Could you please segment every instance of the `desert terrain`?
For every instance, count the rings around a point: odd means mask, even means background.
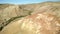
[[[43,13],[44,12],[47,13],[48,15],[51,14],[51,17],[53,15],[54,18],[58,19],[56,21],[58,21],[58,23],[59,24],[58,27],[57,27],[58,29],[57,29],[58,31],[55,30],[56,27],[52,25],[52,26],[50,25],[51,27],[54,27],[54,28],[51,28],[52,30],[51,31],[55,33],[52,33],[49,31],[50,32],[44,30],[44,33],[41,33],[41,34],[60,34],[60,2],[42,2],[42,3],[36,3],[36,4],[26,4],[26,5],[14,5],[14,4],[0,4],[0,34],[40,34],[40,33],[36,33],[36,32],[34,32],[34,30],[31,31],[28,31],[29,28],[28,29],[25,29],[24,28],[21,31],[21,21],[23,21],[22,23],[24,23],[25,21],[24,21],[25,19],[29,19],[30,17],[28,17],[32,15],[32,19],[33,19],[33,16],[35,20],[36,15],[35,15],[36,13]],[[29,26],[31,28],[31,25],[24,24],[27,26],[26,28]],[[53,21],[53,24],[55,25],[55,22]],[[45,25],[49,27],[49,25]],[[45,16],[42,19],[45,18]],[[29,23],[27,20],[26,21]],[[49,20],[49,17],[48,17]],[[24,29],[24,31],[23,30]],[[47,32],[45,33],[45,32]],[[54,20],[54,19],[53,19]],[[34,22],[34,21],[33,21]],[[49,22],[50,23],[50,22]],[[34,25],[34,24],[33,25]],[[35,26],[34,26],[35,27]],[[26,31],[26,32],[25,31]],[[34,32],[34,33],[33,33]],[[47,33],[48,32],[48,33]],[[56,33],[57,32],[57,33]]]

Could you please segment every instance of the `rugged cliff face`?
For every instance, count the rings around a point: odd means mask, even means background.
[[[27,4],[27,5],[9,5],[9,4],[2,4],[0,5],[0,29],[2,31],[2,34],[6,33],[6,34],[9,34],[9,33],[7,33],[7,31],[10,31],[9,28],[15,27],[14,25],[15,25],[14,22],[16,22],[17,21],[20,20],[21,17],[24,17],[25,18],[26,16],[35,14],[36,13],[39,12],[39,13],[46,12],[46,13],[49,13],[56,16],[57,17],[60,19],[60,2],[43,2],[43,3],[38,3],[38,4]],[[19,25],[17,23],[19,23],[17,22],[16,24],[17,26],[16,27],[17,27],[17,31],[16,32],[21,30],[19,30]],[[14,24],[10,26],[10,25],[8,25],[10,23],[11,24]],[[6,30],[7,27],[8,29]],[[12,32],[11,33],[13,34]],[[11,23],[11,22],[13,22]],[[5,31],[6,30],[6,32]],[[60,22],[59,22],[60,23]],[[6,28],[5,28],[6,27]],[[14,28],[13,28],[14,29]],[[3,31],[2,30],[3,30]],[[12,31],[12,30],[11,30]],[[4,33],[3,33],[4,32]],[[15,32],[14,33],[15,33]]]

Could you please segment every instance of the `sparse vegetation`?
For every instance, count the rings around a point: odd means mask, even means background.
[[[37,10],[37,11],[40,10],[40,7],[43,7],[43,6],[48,6],[48,5],[52,7],[51,9],[48,8],[48,11],[51,11],[56,13],[56,15],[60,17],[60,2],[43,2],[43,3],[38,3],[38,4],[17,5],[17,6],[16,5],[13,5],[13,6],[8,4],[0,4],[0,9],[2,9],[2,12],[0,11],[1,14],[0,15],[1,17],[0,17],[0,20],[2,20],[2,21],[0,21],[0,22],[2,22],[2,24],[0,24],[0,31],[2,31],[3,28],[16,19],[15,19],[20,18],[27,16],[27,15],[31,15],[31,13],[35,12]],[[58,34],[60,33],[60,29],[59,31]],[[12,7],[11,7],[12,6]],[[10,9],[11,9],[11,10]]]
[[[12,21],[18,18],[26,17],[24,16],[16,16],[18,17],[13,17],[7,21],[1,24],[3,26],[0,26],[0,31]]]

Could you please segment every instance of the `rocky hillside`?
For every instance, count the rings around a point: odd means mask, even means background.
[[[12,21],[16,19],[21,17],[22,15],[24,17],[25,16],[33,14],[37,12],[43,12],[41,11],[46,12],[48,12],[53,14],[53,12],[55,16],[56,14],[59,18],[60,16],[60,2],[42,2],[44,3],[32,4],[21,5],[17,5],[7,4],[0,4],[0,29],[1,29]],[[46,11],[43,11],[44,10]]]

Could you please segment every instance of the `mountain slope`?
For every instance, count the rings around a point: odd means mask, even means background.
[[[27,15],[30,15],[36,13],[36,12],[42,12],[42,11],[44,12],[52,13],[52,14],[57,15],[57,17],[60,17],[60,2],[43,2],[43,3],[38,3],[38,4],[27,4],[27,5],[11,5],[11,4],[2,4],[2,5],[0,5],[0,27],[4,27],[4,25],[5,25],[11,22],[11,20],[13,21],[13,20],[17,19],[18,17],[20,17],[20,16],[27,16]],[[42,10],[45,10],[45,11]],[[46,10],[47,9],[47,10]],[[16,17],[17,17],[17,18]],[[15,18],[15,19],[14,18]]]

